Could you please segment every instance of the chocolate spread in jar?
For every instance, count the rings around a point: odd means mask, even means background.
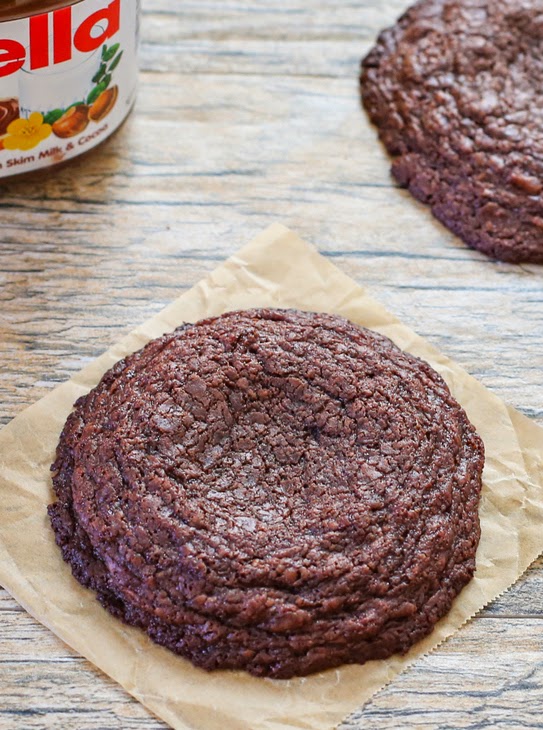
[[[9,0],[0,7],[0,178],[32,171],[74,158],[88,151],[108,138],[122,123],[132,108],[136,93],[139,2],[132,0]]]
[[[20,114],[18,100],[14,98],[0,99],[0,135],[5,135],[9,126],[12,122],[20,117]]]

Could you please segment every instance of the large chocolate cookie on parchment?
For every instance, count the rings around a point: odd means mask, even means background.
[[[57,501],[49,510],[58,545],[78,581],[96,591],[100,602],[114,615],[145,630],[152,639],[206,669],[241,668],[256,675],[284,678],[404,652],[432,629],[473,574],[479,534],[478,508],[484,445],[440,376],[427,364],[403,352],[384,337],[332,315],[265,309],[230,313],[179,328],[118,363],[89,394],[79,399],[62,432],[53,469]]]
[[[364,105],[389,152],[394,156],[392,174],[418,199],[430,205],[434,215],[472,247],[498,259],[511,262],[543,262],[543,2],[523,0],[422,0],[409,9],[393,27],[381,33],[374,48],[362,62],[361,91]]]

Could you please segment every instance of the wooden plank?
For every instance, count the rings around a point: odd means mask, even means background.
[[[143,24],[145,34],[141,61],[146,70],[167,71],[173,68],[184,73],[206,73],[277,75],[337,76],[352,77],[358,66],[361,56],[367,52],[374,41],[376,30],[391,25],[409,4],[406,0],[392,0],[386,3],[376,3],[371,0],[362,0],[358,3],[293,0],[274,0],[259,4],[248,2],[187,2],[173,9],[171,3],[156,0],[146,3]]]
[[[356,713],[341,726],[341,730],[419,728],[426,730],[502,728],[526,728],[532,730],[543,727],[541,712],[541,687],[543,683],[543,640],[540,635],[543,625],[540,619],[519,622],[511,619],[494,620],[487,618],[474,621],[430,655],[419,661],[374,698],[362,713]],[[492,660],[488,656],[488,645],[492,645]],[[529,630],[536,639],[528,639]]]

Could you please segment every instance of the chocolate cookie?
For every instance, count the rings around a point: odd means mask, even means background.
[[[363,104],[379,130],[379,136],[394,159],[391,172],[418,199],[430,205],[434,216],[472,247],[502,261],[543,263],[543,3],[520,0],[422,0],[409,9],[393,27],[381,33],[376,45],[362,62],[361,89]]]
[[[48,509],[58,544],[78,581],[95,590],[101,603],[118,618],[144,629],[152,639],[206,669],[241,668],[256,675],[284,678],[403,652],[429,632],[473,574],[479,534],[478,508],[483,462],[483,444],[440,376],[427,364],[403,352],[384,337],[332,315],[267,309],[231,313],[179,328],[118,363],[89,394],[79,399],[63,430],[52,471],[58,501]]]

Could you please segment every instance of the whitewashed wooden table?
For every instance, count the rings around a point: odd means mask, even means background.
[[[0,372],[1,420],[3,424],[94,357],[125,332],[153,314],[271,222],[280,221],[296,230],[400,317],[512,405],[543,425],[543,267],[499,265],[466,248],[391,180],[387,158],[359,108],[357,74],[359,61],[380,28],[390,24],[408,3],[400,0],[267,0],[257,3],[246,0],[144,0],[141,90],[135,113],[117,136],[89,158],[39,181],[23,181],[0,186]],[[342,726],[346,728],[543,728],[543,561],[539,561],[515,587],[486,609],[451,640],[395,680]],[[0,730],[42,728],[123,730],[166,727],[33,619],[0,589]]]

